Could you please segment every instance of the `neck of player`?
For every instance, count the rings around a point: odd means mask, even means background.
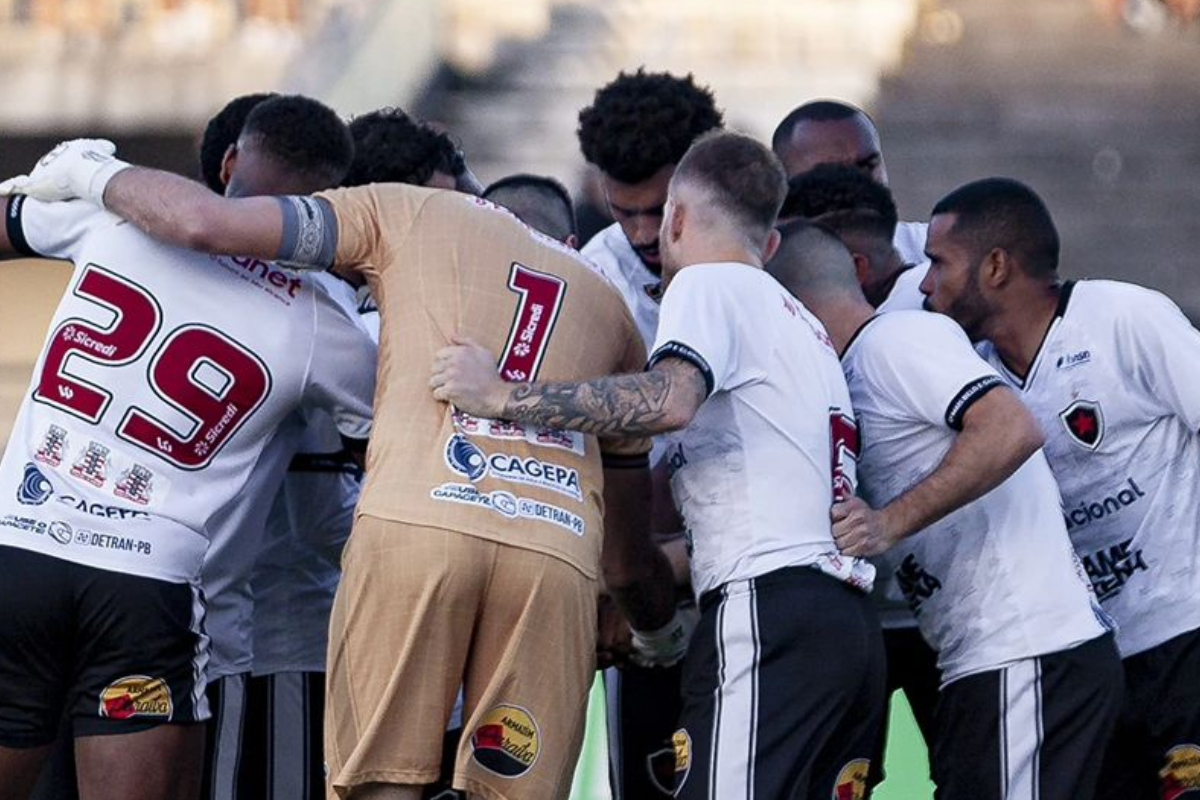
[[[1051,325],[1057,314],[1062,286],[1057,282],[1052,284],[1030,285],[1029,290],[1011,298],[1002,311],[994,317],[993,330],[988,331],[986,338],[991,340],[1003,362],[1013,373],[1022,378],[1026,377],[1040,350]]]

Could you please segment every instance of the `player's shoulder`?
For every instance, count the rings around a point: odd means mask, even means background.
[[[1178,305],[1167,295],[1154,289],[1129,282],[1097,279],[1076,281],[1067,285],[1063,290],[1068,293],[1066,314],[1090,329],[1106,326],[1123,328],[1152,327],[1187,322]]]

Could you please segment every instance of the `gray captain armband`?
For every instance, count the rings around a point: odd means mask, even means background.
[[[333,265],[337,246],[337,225],[333,209],[327,201],[315,197],[290,195],[277,197],[283,217],[283,228],[280,246],[276,261],[282,267],[298,270],[327,270]]]

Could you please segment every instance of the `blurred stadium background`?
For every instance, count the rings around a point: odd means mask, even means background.
[[[1184,24],[1200,12],[1198,0],[639,0],[127,0],[0,0],[0,177],[24,171],[57,139],[87,134],[113,137],[126,159],[194,175],[198,132],[211,114],[237,93],[268,90],[309,93],[348,115],[392,104],[443,123],[461,140],[469,161],[485,183],[518,170],[555,175],[585,198],[589,181],[574,135],[577,110],[619,70],[640,66],[692,73],[712,87],[731,125],[765,138],[788,109],[815,97],[837,97],[866,107],[878,122],[894,191],[905,219],[922,219],[939,196],[966,180],[999,173],[1021,178],[1047,197],[1062,231],[1066,276],[1124,278],[1167,291],[1195,319],[1200,318],[1200,283],[1195,276],[1200,224],[1200,29]],[[51,312],[68,274],[61,265],[17,261],[0,264],[0,446],[4,442]],[[893,743],[885,800],[928,799],[921,748],[906,734]],[[597,776],[585,774],[578,798],[604,796],[587,787]],[[911,729],[901,708],[898,725]]]

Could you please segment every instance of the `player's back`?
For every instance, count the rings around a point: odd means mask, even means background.
[[[601,461],[596,439],[577,434],[454,415],[428,393],[428,364],[456,333],[464,335],[500,354],[500,371],[507,380],[580,380],[644,367],[644,348],[619,295],[572,250],[528,228],[502,209],[465,195],[396,185],[381,185],[328,194],[339,223],[338,265],[359,264],[381,309],[380,370],[375,423],[360,514],[467,533],[556,555],[590,575],[595,575],[601,531]]]
[[[0,470],[0,482],[14,488],[0,499],[0,542],[91,566],[174,581],[196,578],[214,514],[240,492],[277,424],[307,395],[333,403],[338,377],[320,373],[314,342],[340,326],[331,304],[320,304],[308,282],[258,260],[208,257],[158,244],[123,222],[84,203],[52,204],[12,202],[7,222],[10,240],[30,253],[72,260],[75,274],[57,310]]]

